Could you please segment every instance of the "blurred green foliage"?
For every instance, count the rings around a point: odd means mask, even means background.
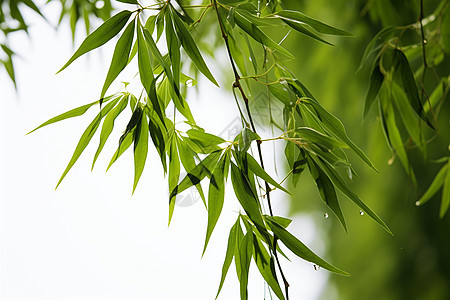
[[[389,236],[365,216],[361,216],[354,205],[342,202],[343,209],[347,214],[349,234],[345,234],[335,218],[319,219],[317,224],[325,229],[327,234],[328,254],[353,275],[349,278],[330,275],[327,287],[320,299],[439,299],[450,299],[450,236],[448,232],[450,225],[450,217],[438,218],[439,213],[440,193],[435,194],[431,201],[423,207],[416,207],[415,203],[425,192],[442,165],[430,161],[448,155],[450,107],[447,96],[440,112],[438,127],[441,133],[428,144],[427,160],[418,149],[408,149],[408,154],[417,179],[416,187],[397,160],[392,161],[392,155],[383,133],[378,110],[373,108],[363,121],[364,100],[369,86],[370,68],[366,67],[356,72],[366,47],[377,32],[388,26],[401,26],[417,22],[420,12],[420,1],[391,1],[387,0],[365,1],[331,1],[317,0],[313,1],[291,1],[291,6],[353,33],[356,37],[344,39],[340,38],[332,40],[336,47],[332,47],[316,42],[310,42],[307,37],[296,36],[288,40],[291,44],[287,49],[296,49],[299,59],[294,71],[321,103],[343,121],[349,133],[369,156],[379,170],[378,174],[354,161],[359,178],[354,178],[352,186],[365,202],[380,214],[394,233],[394,237]],[[297,196],[292,200],[291,213],[308,210],[319,210],[323,214],[329,212],[323,203],[308,200],[319,197],[312,184],[297,187]],[[424,1],[424,16],[428,15],[434,11],[441,1]],[[449,75],[450,61],[448,51],[438,71],[442,75]],[[425,89],[429,94],[433,89],[433,80],[425,80]],[[412,61],[413,68],[421,62]]]

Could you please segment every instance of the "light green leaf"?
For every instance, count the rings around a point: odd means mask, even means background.
[[[171,11],[166,9],[165,14],[165,18],[166,38],[168,50],[171,62],[174,81],[174,83],[179,90],[180,74],[180,67],[181,67],[180,63],[181,59],[180,50],[180,44],[174,30],[173,24],[171,16]]]
[[[316,130],[311,128],[305,127],[299,127],[295,129],[295,133],[301,138],[311,142],[314,143],[321,148],[325,148],[324,151],[327,151],[332,149],[336,147],[340,147],[343,148],[348,146],[344,143],[339,141]]]
[[[439,215],[441,219],[444,218],[445,215],[450,205],[450,169],[449,164],[450,166],[450,159],[447,165],[447,169],[446,176],[445,180],[443,184],[442,198],[441,202],[440,211]]]
[[[114,122],[117,117],[126,107],[128,103],[128,96],[125,95],[120,98],[121,99],[118,105],[108,113],[104,120],[100,136],[100,140],[99,145],[95,154],[92,165],[92,169],[93,169],[96,161],[104,146],[112,131],[114,126]]]
[[[286,230],[281,226],[273,222],[269,219],[266,219],[270,227],[275,235],[282,241],[285,246],[291,250],[294,254],[303,259],[313,263],[325,269],[340,275],[350,276],[350,274],[330,264],[318,256],[312,251],[293,235]]]
[[[135,128],[133,128],[130,133],[125,136],[124,138],[119,144],[118,148],[112,157],[106,171],[110,170],[109,169],[116,160],[130,147],[133,141],[133,139]]]
[[[141,82],[148,94],[150,91],[150,87],[154,79],[152,68],[153,70],[151,59],[151,55],[148,48],[147,43],[143,35],[140,25],[137,29],[137,33],[138,61],[139,74]]]
[[[342,30],[336,28],[314,19],[298,11],[288,10],[283,10],[275,14],[282,18],[309,25],[317,31],[324,34],[336,35],[343,36],[352,36],[352,34]]]
[[[117,104],[119,98],[116,98],[105,106],[88,126],[82,135],[70,160],[67,166],[57,184],[56,189],[72,167],[76,162],[82,153],[89,143],[98,128],[103,117],[105,117],[108,112]]]
[[[29,134],[43,127],[63,120],[83,115],[89,108],[95,105],[100,103],[100,100],[97,100],[97,101],[84,105],[74,109],[68,111],[64,113],[54,117],[43,123],[34,129],[27,133],[28,134]],[[116,95],[112,95],[107,97],[103,99],[103,102],[109,101],[111,99]]]
[[[176,141],[176,137],[174,133],[169,148],[169,169],[168,176],[169,192],[175,189],[178,183],[180,175],[180,161]],[[173,201],[170,202],[169,213],[169,226],[171,221],[176,201],[176,196],[175,194]]]
[[[293,55],[284,48],[278,44],[269,37],[255,25],[241,14],[236,11],[235,16],[235,23],[250,36],[255,40],[260,43],[274,50],[278,50],[281,54],[282,53],[288,57],[293,58]]]
[[[119,2],[130,4],[133,4],[138,5],[140,4],[136,1],[138,0],[116,0]]]
[[[63,70],[79,57],[88,52],[97,48],[101,46],[107,42],[119,33],[126,24],[132,12],[126,10],[120,12],[112,17],[106,21],[97,29],[93,32],[84,40],[80,46],[68,61],[57,73],[61,72]]]
[[[141,114],[141,118],[136,126],[136,129],[134,133],[134,160],[135,172],[133,188],[133,194],[135,190],[140,178],[144,168],[147,156],[148,150],[149,124],[148,126],[147,114]]]
[[[111,84],[120,73],[126,66],[130,53],[133,41],[134,35],[135,21],[130,22],[119,39],[116,45],[110,67],[107,74],[105,82],[103,86],[100,98],[103,98],[107,90]]]
[[[222,156],[217,165],[214,169],[210,181],[208,196],[208,221],[205,242],[202,256],[206,249],[211,235],[220,216],[223,207],[225,191],[225,176],[224,178],[225,171],[226,161],[230,159],[230,152],[226,151]]]
[[[292,28],[299,32],[308,36],[319,41],[329,45],[334,46],[333,44],[325,40],[318,35],[312,30],[308,28],[308,27],[301,23],[291,21],[287,19],[282,18],[282,20]]]
[[[234,256],[237,243],[237,235],[240,219],[240,217],[238,217],[235,223],[232,227],[229,234],[226,253],[225,258],[222,269],[222,273],[220,282],[218,290],[216,297],[216,300],[219,295],[226,277],[227,273],[232,261],[233,257]]]
[[[248,299],[248,293],[247,289],[248,283],[249,270],[251,259],[253,252],[253,232],[248,230],[241,242],[240,248],[238,250],[240,262],[240,268],[241,274],[239,279],[240,283],[240,300],[244,300]]]
[[[213,83],[217,86],[219,86],[217,82],[211,73],[206,64],[197,46],[190,33],[186,27],[184,23],[178,16],[176,13],[172,13],[174,23],[177,34],[182,46],[186,53],[201,72]]]
[[[433,195],[437,193],[439,189],[443,186],[445,178],[447,177],[447,171],[448,167],[448,163],[441,168],[430,185],[427,190],[424,194],[416,203],[417,206],[422,205],[429,201],[432,197]]]
[[[247,157],[248,167],[255,175],[263,179],[263,180],[290,195],[292,195],[292,194],[277,182],[272,178],[270,176],[251,155],[247,153]]]

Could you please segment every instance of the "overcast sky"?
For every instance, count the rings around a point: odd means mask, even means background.
[[[231,188],[227,189],[224,209],[205,255],[201,258],[206,228],[207,214],[201,201],[177,206],[171,226],[167,227],[168,209],[167,183],[157,153],[151,145],[145,169],[135,193],[131,195],[133,176],[132,150],[125,153],[106,174],[106,167],[117,146],[117,141],[131,113],[118,120],[116,129],[91,173],[90,168],[98,141],[97,135],[55,192],[55,186],[71,156],[80,136],[96,112],[96,106],[84,116],[41,129],[30,135],[25,134],[47,119],[73,108],[96,100],[101,89],[113,49],[109,44],[101,50],[81,58],[59,75],[54,74],[73,53],[68,23],[55,32],[49,24],[30,14],[27,19],[31,25],[29,38],[21,33],[14,35],[11,44],[21,57],[15,60],[18,89],[16,93],[4,70],[0,70],[0,131],[1,135],[0,154],[0,300],[19,299],[113,299],[214,299],[218,285],[227,242],[228,231],[236,219],[239,208]],[[215,134],[225,134],[237,115],[234,101],[228,92],[219,90],[205,81],[201,81],[200,95],[193,93],[188,98],[198,124]],[[314,271],[312,265],[289,254],[292,262],[282,261],[290,282],[292,299],[316,299],[328,276],[324,270]],[[294,216],[294,221],[290,228],[304,242],[321,254],[325,250],[312,220],[303,216]],[[264,283],[254,265],[250,272],[249,299],[264,299]],[[232,266],[219,299],[239,299],[239,286],[235,272]],[[274,208],[277,215],[288,215],[288,200],[278,191],[274,191]],[[57,5],[51,5],[44,11],[52,23],[59,13]],[[136,68],[129,68],[121,78],[128,81],[135,75]],[[264,149],[268,161],[272,161],[273,153],[270,146]],[[120,80],[109,91],[115,91],[121,88]],[[75,44],[80,44],[82,38],[81,29]]]

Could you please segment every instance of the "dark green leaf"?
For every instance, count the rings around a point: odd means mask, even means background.
[[[444,217],[450,205],[450,159],[447,165],[447,170],[445,179],[443,183],[442,199],[441,202],[440,211],[439,215],[441,219]]]
[[[371,75],[369,89],[366,97],[364,111],[364,116],[366,116],[379,91],[379,90],[384,79],[384,77],[379,68],[379,67],[378,63],[373,69]]]
[[[247,153],[247,157],[248,167],[255,175],[261,178],[268,183],[269,183],[279,189],[291,195],[293,195],[272,178],[270,176],[251,155]]]
[[[318,256],[293,235],[286,230],[281,226],[273,222],[269,219],[267,219],[269,225],[273,232],[283,243],[283,244],[299,257],[303,259],[313,263],[325,269],[340,275],[350,276],[350,274],[330,264]]]
[[[422,205],[432,198],[432,196],[438,192],[438,191],[443,185],[448,172],[447,171],[448,167],[448,163],[441,168],[430,185],[427,190],[424,194],[416,203],[417,206]]]
[[[133,41],[134,35],[135,22],[130,22],[119,39],[116,45],[110,67],[107,74],[105,82],[103,86],[100,98],[103,98],[107,90],[111,84],[119,74],[126,66],[130,53]]]
[[[134,133],[134,158],[135,172],[133,188],[133,194],[135,190],[140,178],[144,168],[147,156],[148,150],[148,145],[149,127],[147,118],[147,114],[141,114],[141,118],[136,126],[136,129]]]
[[[308,27],[301,23],[291,21],[287,19],[282,18],[282,20],[292,28],[299,32],[308,36],[319,41],[329,45],[334,46],[333,44],[325,40],[318,35],[312,30],[308,28]]]
[[[240,245],[239,252],[240,265],[241,275],[239,279],[240,283],[240,300],[244,300],[248,299],[248,293],[247,289],[248,283],[249,270],[251,259],[253,252],[253,231],[248,231],[242,240]]]

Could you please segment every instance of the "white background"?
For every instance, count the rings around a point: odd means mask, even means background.
[[[228,231],[236,219],[239,208],[231,188],[227,189],[224,209],[205,255],[201,258],[206,228],[206,210],[200,201],[187,208],[177,206],[171,226],[167,227],[168,211],[167,185],[157,152],[151,147],[144,172],[135,193],[131,195],[133,175],[132,151],[126,152],[106,174],[105,169],[116,148],[118,138],[126,124],[129,114],[118,120],[115,132],[108,142],[91,174],[91,162],[99,140],[97,135],[55,192],[54,187],[71,156],[80,136],[97,111],[95,106],[84,116],[43,128],[30,135],[26,133],[49,118],[73,108],[97,100],[113,50],[110,44],[97,51],[78,60],[61,74],[54,75],[73,52],[68,24],[64,23],[58,31],[31,13],[26,13],[30,25],[30,38],[20,33],[12,36],[11,45],[21,57],[15,60],[18,92],[15,91],[4,70],[0,71],[0,299],[198,299],[214,299],[218,285],[227,242]],[[228,91],[218,89],[203,80],[199,95],[188,98],[198,124],[216,135],[222,132],[237,115],[234,101]],[[328,276],[325,271],[314,271],[313,266],[289,254],[292,262],[282,262],[291,286],[291,299],[317,299]],[[289,229],[320,254],[325,250],[312,220],[301,216],[293,216],[294,221]],[[256,268],[252,265],[249,286],[249,299],[264,299],[264,283]],[[233,264],[219,299],[239,299],[239,287]],[[274,192],[274,209],[277,215],[288,215],[288,199],[279,192]],[[59,13],[58,5],[51,5],[43,11],[53,24]],[[128,81],[135,75],[135,69],[131,68],[121,78]],[[270,146],[264,148],[269,166],[273,156]],[[121,87],[120,80],[109,90],[114,92]],[[76,44],[80,44],[82,34],[80,29]],[[208,66],[215,64],[209,59]]]

